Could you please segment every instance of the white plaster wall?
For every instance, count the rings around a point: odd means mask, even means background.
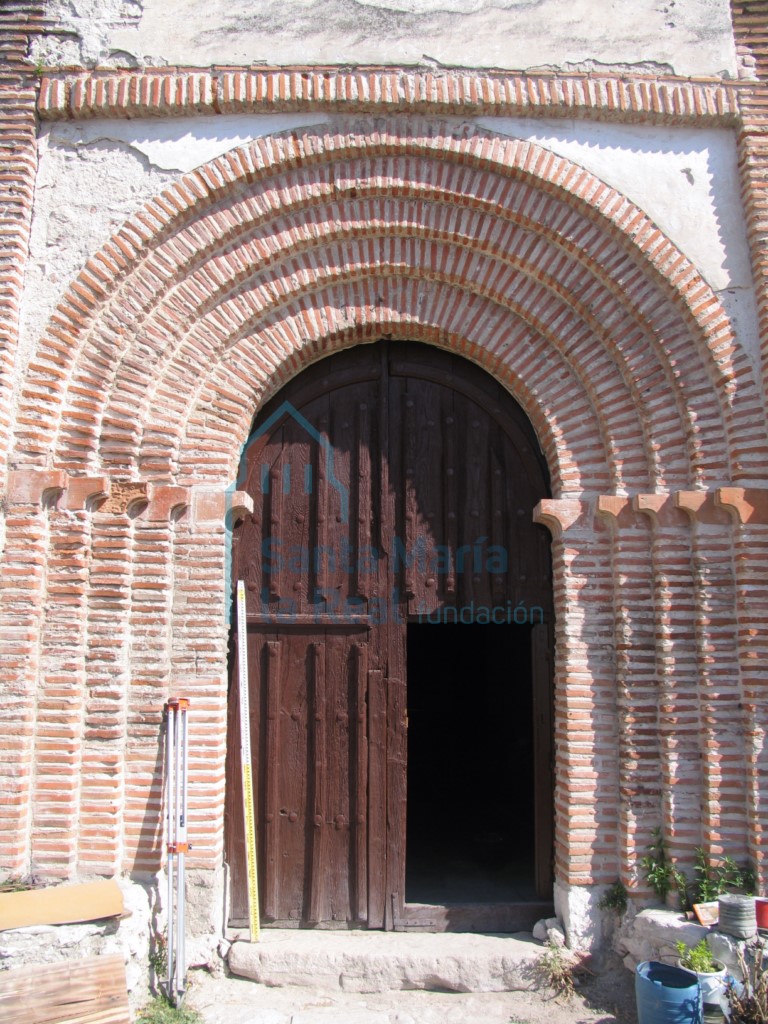
[[[63,63],[236,64],[439,64],[451,66],[520,69],[543,67],[591,69],[597,67],[672,72],[682,75],[737,74],[728,0],[362,0],[158,0],[49,0],[50,13],[60,18],[76,35],[48,39],[37,46]]]
[[[285,114],[174,119],[122,120],[54,124],[43,129],[40,141],[40,161],[31,238],[31,254],[22,309],[22,340],[17,376],[19,380],[35,344],[58,301],[86,261],[132,213],[177,176],[261,135],[329,121],[323,114]],[[739,199],[735,139],[725,130],[679,130],[570,121],[485,118],[474,123],[491,132],[532,140],[582,165],[635,202],[693,262],[730,312],[742,343],[757,366],[757,321],[744,221]]]

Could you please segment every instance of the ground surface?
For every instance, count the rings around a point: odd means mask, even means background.
[[[618,961],[611,961],[585,980],[570,1000],[555,998],[548,990],[465,994],[418,991],[394,991],[372,994],[325,992],[295,987],[268,988],[248,980],[232,977],[213,977],[201,971],[190,972],[187,1005],[200,1011],[205,1024],[511,1024],[636,1024],[633,975]]]

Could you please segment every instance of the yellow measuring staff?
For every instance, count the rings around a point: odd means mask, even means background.
[[[251,756],[247,653],[246,610],[244,581],[240,580],[237,585],[239,695],[240,727],[240,744],[247,869],[247,882],[250,936],[250,942],[258,941],[260,933],[255,824]]]

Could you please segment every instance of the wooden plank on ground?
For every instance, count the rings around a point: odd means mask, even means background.
[[[23,1024],[131,1024],[123,957],[118,954],[52,964],[43,964],[0,971],[0,1020]]]
[[[12,893],[0,894],[0,931],[9,929],[41,924],[60,924],[85,922],[123,914],[123,897],[119,886],[115,880],[103,880],[84,884],[58,886]]]

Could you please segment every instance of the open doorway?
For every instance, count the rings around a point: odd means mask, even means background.
[[[535,821],[534,792],[535,770],[531,641],[530,625],[409,622],[407,629],[408,744],[406,867],[406,902],[427,904],[523,902],[535,899]]]
[[[251,747],[256,772],[261,912],[264,921],[279,927],[346,927],[509,932],[528,928],[552,912],[552,598],[549,536],[532,518],[537,503],[550,494],[546,463],[528,419],[500,384],[477,366],[428,345],[383,341],[328,356],[292,380],[261,410],[247,449],[241,480],[255,507],[233,530],[232,579],[246,581]],[[248,897],[239,754],[239,677],[233,660],[228,746],[227,859],[231,874],[231,923],[247,919]],[[457,612],[492,615],[491,624],[445,622]],[[498,611],[527,612],[525,625],[494,623]],[[406,722],[410,700],[410,749]]]

